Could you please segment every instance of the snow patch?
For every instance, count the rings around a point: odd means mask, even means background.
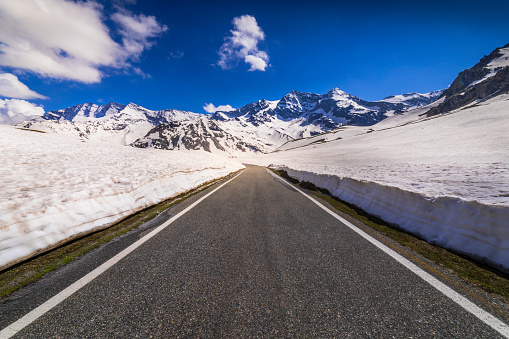
[[[505,48],[500,49],[501,56],[498,57],[491,61],[485,68],[487,68],[493,71],[494,71],[501,68],[509,66],[509,47]]]

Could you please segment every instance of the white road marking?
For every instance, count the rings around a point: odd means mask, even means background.
[[[482,309],[469,300],[417,266],[396,252],[372,237],[351,223],[346,220],[323,205],[315,199],[287,181],[268,170],[266,171],[279,180],[283,180],[299,192],[312,201],[321,208],[335,218],[371,243],[400,263],[449,298],[482,321],[505,337],[509,339],[509,326],[488,312]]]
[[[189,211],[201,202],[221,188],[239,176],[241,172],[192,204],[155,229],[151,232],[122,251],[80,279],[54,296],[7,327],[0,331],[0,338],[9,338],[17,333],[53,308],[110,268],[132,252],[164,229],[176,220]]]

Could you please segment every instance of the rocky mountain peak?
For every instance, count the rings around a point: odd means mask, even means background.
[[[487,98],[509,92],[509,44],[496,49],[489,54],[485,56],[475,65],[471,68],[460,72],[450,87],[443,92],[444,101],[439,105],[429,110],[426,115],[430,116],[447,112],[464,106],[470,104],[474,104]]]
[[[138,147],[154,147],[168,149],[200,149],[223,152],[250,151],[269,152],[288,140],[311,136],[332,130],[346,124],[359,125],[372,125],[385,118],[388,111],[392,115],[433,101],[433,97],[428,94],[423,95],[414,93],[391,97],[385,101],[373,102],[364,101],[335,87],[324,95],[293,90],[279,100],[271,101],[264,99],[253,102],[233,111],[225,112],[218,111],[211,115],[200,114],[170,109],[156,111],[147,109],[132,102],[127,105],[112,103],[100,106],[93,104],[82,104],[48,114],[40,122],[34,122],[40,130],[64,130],[72,133],[79,132],[80,138],[87,139],[115,140],[123,144],[132,144]],[[69,120],[62,124],[43,125],[45,120],[62,120]]]

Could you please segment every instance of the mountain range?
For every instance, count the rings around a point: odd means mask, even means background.
[[[70,134],[82,139],[106,141],[138,147],[151,147],[163,149],[173,149],[204,150],[210,152],[259,152],[266,153],[291,140],[315,135],[329,131],[346,124],[367,126],[379,122],[387,117],[429,104],[441,95],[442,90],[425,94],[412,93],[388,97],[379,101],[369,102],[335,88],[323,95],[293,91],[277,101],[260,100],[230,112],[218,111],[211,115],[169,109],[158,111],[152,111],[132,103],[125,105],[114,103],[99,105],[88,103],[46,113],[43,117],[22,123],[21,127]]]
[[[148,147],[172,150],[202,150],[210,152],[226,152],[232,154],[240,152],[254,152],[269,153],[286,143],[293,140],[310,137],[333,130],[345,125],[371,126],[389,117],[399,115],[417,108],[422,108],[436,101],[429,109],[424,109],[423,115],[431,116],[469,105],[473,105],[490,97],[509,92],[509,44],[483,57],[475,66],[460,73],[449,88],[424,94],[414,93],[390,96],[378,101],[367,101],[336,88],[323,95],[296,91],[292,91],[276,101],[260,100],[231,111],[217,111],[213,114],[202,114],[170,109],[153,111],[132,103],[125,105],[114,103],[99,105],[88,103],[46,113],[43,117],[24,122],[20,127],[70,134],[84,140],[98,140],[144,148]]]

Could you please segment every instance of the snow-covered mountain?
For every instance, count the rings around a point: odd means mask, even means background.
[[[195,113],[170,109],[155,111],[147,109],[133,103],[126,105],[115,103],[100,105],[87,103],[60,110],[47,112],[43,117],[28,121],[20,124],[21,127],[39,130],[73,135],[81,139],[105,141],[127,145],[146,135],[149,130],[156,126],[175,121],[193,120],[203,115]]]
[[[339,198],[430,242],[461,253],[509,272],[509,249],[506,245],[509,241],[509,233],[505,232],[509,218],[509,139],[506,134],[509,129],[509,93],[493,96],[474,105],[468,105],[449,112],[428,117],[425,113],[443,102],[443,98],[427,106],[390,117],[372,126],[344,126],[328,133],[289,142],[270,154],[245,154],[238,157],[243,162],[282,169],[298,180],[310,182],[327,190]]]
[[[431,116],[447,112],[471,104],[476,104],[491,97],[507,93],[509,93],[509,43],[503,47],[498,48],[488,55],[483,57],[479,62],[471,68],[460,72],[450,87],[443,92],[443,103],[432,109],[427,112],[427,116]]]
[[[412,93],[388,97],[379,101],[369,102],[335,88],[323,95],[293,91],[276,101],[260,100],[229,112],[217,112],[212,115],[208,115],[170,109],[157,111],[149,110],[133,103],[126,105],[115,103],[100,105],[88,103],[46,113],[43,117],[22,123],[20,127],[74,135],[83,140],[98,140],[144,148],[203,150],[213,152],[241,153],[246,152],[271,152],[286,142],[319,134],[335,129],[345,124],[366,126],[376,123],[386,118],[432,102],[441,95],[442,90],[426,94]]]
[[[90,103],[86,103],[70,107],[56,111],[51,111],[45,114],[44,119],[49,120],[67,120],[72,122],[85,121],[90,121],[96,118],[102,118],[106,116],[112,116],[119,113],[126,108],[126,105],[115,103],[114,102],[104,105],[98,105]]]
[[[249,151],[258,152],[263,151],[257,147],[256,143],[247,143],[242,138],[228,132],[222,127],[222,122],[213,120],[205,116],[203,116],[191,121],[175,121],[160,125],[152,129],[146,136],[135,141],[132,146],[143,148],[152,148],[172,150],[204,150],[211,153],[239,151],[244,152]]]
[[[443,91],[437,91],[425,94],[412,93],[388,97],[379,101],[369,102],[347,93],[338,88],[334,88],[324,95],[292,91],[277,101],[262,100],[247,105],[235,111],[225,112],[216,112],[215,119],[246,117],[253,123],[262,123],[268,120],[267,116],[275,116],[280,120],[285,121],[304,118],[307,123],[319,126],[326,130],[338,127],[345,124],[363,126],[373,125],[388,116],[401,113],[419,107],[427,105],[439,98]]]
[[[379,122],[387,117],[429,104],[441,95],[442,91],[423,94],[412,93],[389,97],[375,102],[368,102],[335,88],[323,95],[294,91],[275,101],[261,100],[251,103],[233,111],[219,111],[210,116],[194,120],[162,125],[153,129],[145,136],[131,145],[138,147],[152,147],[166,149],[201,149],[212,152],[217,151],[232,153],[255,151],[265,153],[272,151],[281,145],[291,140],[309,137],[335,129],[345,124],[366,126]]]

